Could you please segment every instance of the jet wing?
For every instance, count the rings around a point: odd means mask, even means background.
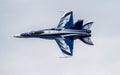
[[[65,28],[63,29],[68,29],[72,27],[73,23],[73,12],[71,10],[70,12],[66,12],[60,20],[60,21],[57,28],[61,29]]]
[[[73,39],[69,37],[65,37],[63,38],[57,38],[56,41],[61,50],[64,54],[72,56],[73,52]]]

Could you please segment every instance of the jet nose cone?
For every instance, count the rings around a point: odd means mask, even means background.
[[[21,38],[21,35],[19,34],[14,35],[13,37],[17,38]]]
[[[23,34],[18,34],[13,37],[17,38],[29,38],[31,36],[27,33],[21,33]]]

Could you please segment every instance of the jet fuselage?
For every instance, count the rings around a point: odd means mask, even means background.
[[[83,20],[78,20],[78,21],[74,23],[73,20],[73,12],[71,11],[69,12],[67,12],[61,17],[60,22],[59,22],[57,27],[56,28],[48,29],[41,30],[29,32],[16,35],[13,37],[20,38],[40,38],[52,40],[55,40],[59,47],[62,52],[63,53],[67,55],[71,56],[73,55],[74,41],[75,39],[79,39],[80,40],[86,44],[91,45],[93,45],[93,43],[90,38],[91,36],[91,32],[90,27],[92,26],[93,22],[89,22],[85,24],[83,24]]]
[[[52,40],[53,38],[53,40],[57,38],[65,37],[69,36],[73,37],[74,35],[75,38],[73,39],[77,39],[76,37],[78,37],[78,38],[83,37],[90,37],[91,35],[91,30],[82,30],[68,29],[57,29],[53,28],[51,29],[47,29],[36,31],[29,32],[16,35],[13,37],[22,38],[39,38],[48,39]]]

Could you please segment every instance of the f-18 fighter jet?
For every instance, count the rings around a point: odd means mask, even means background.
[[[90,23],[83,24],[83,20],[78,20],[77,22],[73,23],[73,12],[71,11],[67,12],[62,16],[63,17],[59,20],[61,21],[59,22],[57,27],[56,28],[46,29],[42,30],[34,31],[29,32],[16,35],[13,37],[20,38],[41,38],[46,39],[55,40],[63,54],[68,55],[66,56],[71,56],[73,55],[73,51],[74,41],[75,39],[79,39],[80,40],[86,44],[90,45],[94,45],[93,44],[90,38],[91,36],[91,32],[90,28],[93,23],[94,22],[88,22]]]

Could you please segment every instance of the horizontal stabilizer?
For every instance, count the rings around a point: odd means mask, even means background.
[[[93,23],[94,22],[91,22],[87,23],[84,25],[82,29],[86,29],[89,30]]]
[[[89,45],[94,45],[90,38],[88,37],[84,37],[86,38],[80,38],[81,41]]]

